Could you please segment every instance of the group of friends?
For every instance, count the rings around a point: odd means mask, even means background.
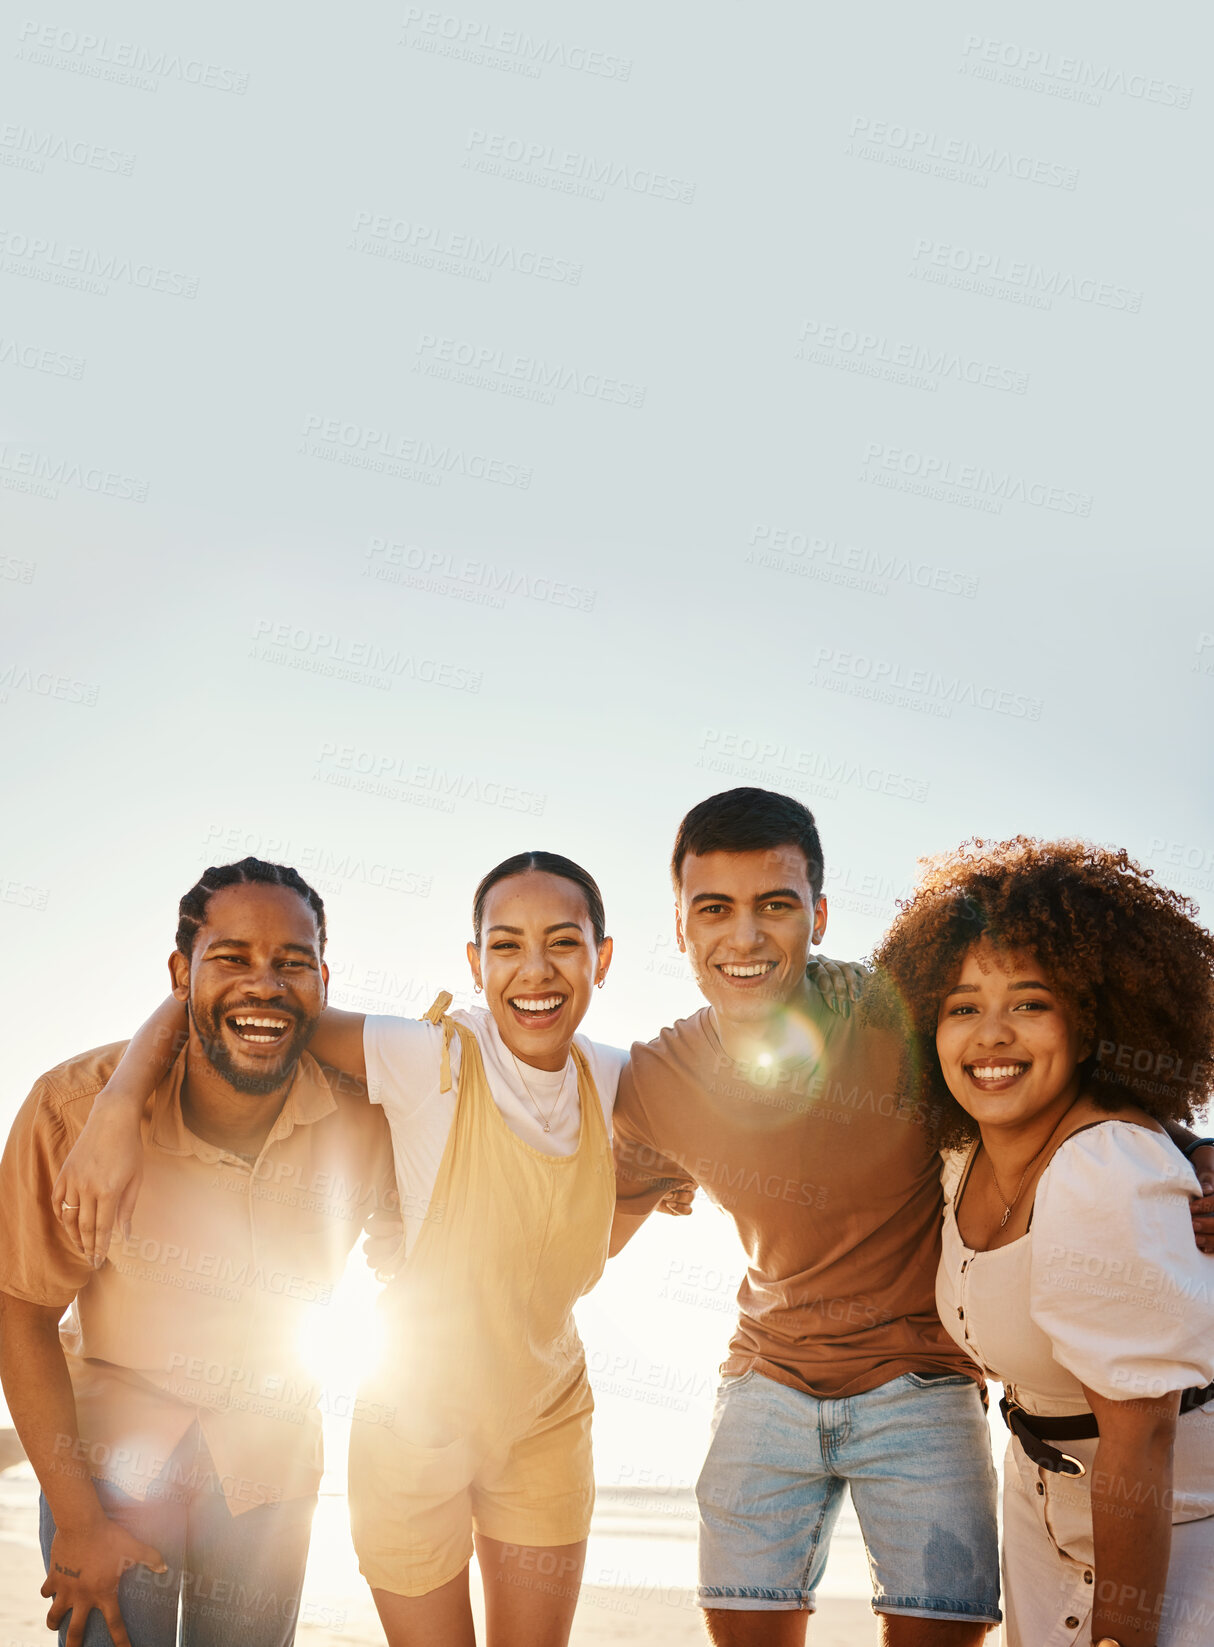
[[[348,1476],[352,1539],[391,1647],[472,1647],[469,1560],[477,1553],[490,1647],[565,1647],[574,1617],[593,1505],[592,1392],[572,1310],[655,1209],[686,1216],[697,1188],[734,1218],[747,1261],[698,1492],[700,1607],[718,1647],[803,1643],[845,1487],[861,1523],[886,1647],[977,1647],[1001,1621],[1008,1647],[1209,1647],[1214,1621],[1214,1146],[1185,1127],[1207,1103],[1214,1064],[1214,943],[1187,902],[1122,853],[1075,841],[971,842],[927,866],[865,970],[812,957],[826,930],[823,850],[813,815],[794,798],[748,787],[707,798],[681,821],[672,857],[677,939],[707,1004],[628,1053],[584,1039],[578,1028],[613,962],[602,899],[593,877],[560,854],[527,851],[494,867],[475,890],[467,962],[484,1005],[453,1012],[447,993],[418,1021],[327,1006],[324,904],[294,869],[253,859],[209,869],[181,901],[169,996],[131,1040],[72,1057],[39,1079],[14,1120],[0,1168],[0,1374],[14,1424],[39,1479],[49,1624],[67,1646],[285,1647],[293,1640],[322,1461],[318,1391],[296,1358],[301,1317],[330,1296],[362,1231],[380,1271],[382,1348],[354,1403]],[[988,1378],[1001,1384],[1009,1438],[1004,1476],[1002,1574],[986,1402]]]

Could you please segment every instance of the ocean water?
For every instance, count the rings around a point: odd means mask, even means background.
[[[638,1489],[599,1486],[585,1572],[585,1583],[630,1589],[693,1589],[696,1583],[696,1537],[697,1517],[694,1496],[690,1489]],[[872,1592],[866,1551],[850,1497],[846,1493],[832,1540],[826,1573],[819,1587],[820,1594],[868,1599]]]

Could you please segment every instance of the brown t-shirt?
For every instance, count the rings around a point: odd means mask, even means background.
[[[896,1034],[852,1017],[840,1017],[816,1001],[807,1009],[806,1032],[821,1050],[769,1077],[761,1067],[738,1064],[723,1051],[707,1008],[635,1046],[621,1079],[614,1117],[618,1205],[625,1214],[644,1215],[673,1184],[696,1184],[735,1218],[749,1266],[738,1294],[740,1316],[723,1372],[737,1375],[750,1369],[817,1397],[840,1397],[872,1389],[906,1373],[981,1375],[944,1332],[933,1301],[942,1221],[941,1160],[906,1092],[903,1046]]]

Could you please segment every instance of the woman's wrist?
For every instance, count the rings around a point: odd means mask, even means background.
[[[113,1077],[98,1093],[93,1106],[93,1113],[127,1120],[141,1116],[147,1100],[147,1094],[136,1087]]]

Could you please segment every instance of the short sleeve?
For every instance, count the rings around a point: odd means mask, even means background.
[[[1032,1220],[1031,1315],[1052,1342],[1054,1359],[1081,1382],[1111,1401],[1150,1397],[1207,1383],[1214,1374],[1214,1261],[1196,1249],[1188,1204],[1201,1191],[1191,1167],[1167,1139],[1134,1124],[1112,1121],[1079,1132],[1061,1145],[1038,1185]]]
[[[588,1060],[602,1103],[605,1115],[610,1118],[618,1094],[620,1077],[628,1062],[629,1054],[623,1049],[601,1043],[578,1040]]]
[[[75,1139],[69,1134],[52,1086],[44,1077],[36,1084],[14,1119],[0,1164],[0,1290],[32,1304],[66,1308],[94,1274],[90,1265],[75,1251],[52,1207],[52,1188]]]
[[[643,1086],[646,1068],[643,1048],[634,1047],[632,1056],[621,1072],[613,1120],[617,1206],[625,1215],[642,1216],[652,1211],[670,1189],[696,1182],[680,1164],[661,1150],[654,1136],[646,1111]]]
[[[368,1015],[364,1022],[364,1051],[369,1099],[372,1103],[381,1105],[392,1121],[406,1119],[417,1111],[439,1088],[443,1035],[440,1027],[427,1021],[384,1015]],[[451,1051],[451,1071],[453,1080],[458,1072],[458,1040],[453,1035]]]
[[[945,1202],[953,1203],[968,1159],[968,1151],[954,1148],[942,1148],[939,1152],[941,1160],[940,1177]]]

